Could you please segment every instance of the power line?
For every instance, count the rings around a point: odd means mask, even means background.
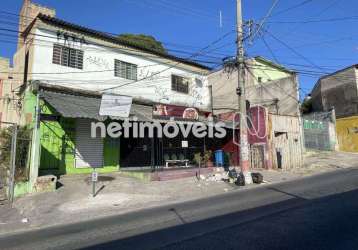
[[[66,41],[67,40],[61,37],[56,37],[47,35],[39,34],[35,34],[30,32],[28,34],[41,37],[54,39]],[[114,49],[112,48],[125,50],[130,51],[132,51],[139,52],[137,51],[141,49],[121,48],[120,48],[113,46],[103,45],[101,44],[102,47],[109,48]],[[20,34],[24,33],[25,32],[20,32],[16,30],[5,28],[1,28],[0,26],[0,30],[4,31],[9,32]],[[172,51],[174,52],[191,54],[194,52],[192,51],[174,50],[168,49],[168,51]],[[36,40],[45,42],[50,43],[51,43],[51,41],[45,40],[36,39]],[[213,58],[220,59],[221,61],[222,57],[220,57],[210,56]],[[104,49],[91,48],[91,50],[102,50]],[[11,36],[11,34],[8,34],[0,33],[6,36]],[[226,44],[224,47],[228,46],[230,44]],[[13,35],[13,37],[17,38],[17,36]],[[162,56],[155,56],[158,57],[162,58]],[[215,50],[222,48],[223,47],[220,47]],[[156,53],[156,51],[153,51],[152,53]],[[223,56],[229,56],[224,54],[223,54]],[[121,42],[121,40],[118,40],[118,42]],[[94,45],[98,45],[93,43],[92,43]],[[127,45],[123,45],[121,46],[125,46]],[[151,53],[151,52],[147,52],[150,53]]]
[[[260,36],[264,44],[267,48],[271,54],[276,63],[279,63],[278,60],[273,51],[266,41],[264,37],[265,36]]]
[[[283,41],[279,39],[271,33],[266,30],[267,34],[268,34],[275,40],[291,51],[293,53],[305,61],[317,68],[322,69],[322,68],[318,66],[313,62],[309,59],[304,56],[300,53],[291,47],[286,43]]]
[[[160,43],[165,44],[176,47],[187,47],[200,48],[202,47],[189,45],[175,43],[171,42],[161,41],[159,41]],[[15,16],[20,17],[22,17],[26,19],[31,19],[31,21],[35,19],[34,18],[29,16],[21,15],[7,11],[0,11],[0,13],[4,13]],[[102,33],[116,37],[117,37],[121,34],[111,32],[101,31],[101,33]],[[136,37],[137,40],[146,41],[147,41],[146,39],[138,37]],[[18,25],[18,23],[11,23],[17,27]],[[0,22],[1,24],[1,20]]]
[[[190,59],[199,55],[207,49],[221,41],[229,35],[234,31],[230,31],[208,45],[200,50],[196,53],[185,59]],[[144,77],[144,78],[131,82],[115,87],[104,89],[101,91],[111,90],[117,88],[118,88],[132,84],[146,79],[149,77]],[[170,69],[175,67],[181,63],[182,62],[178,62],[178,63],[165,69],[155,73],[152,76],[158,75]]]
[[[277,84],[277,83],[273,81],[274,82],[270,82],[272,83],[278,88],[287,96],[292,98],[297,102],[299,103],[299,99],[296,97],[288,93],[287,93],[285,89],[278,85]],[[267,86],[266,87],[263,83],[259,83],[260,85],[261,86],[269,92],[271,96],[275,97],[272,93],[268,91]],[[251,75],[255,77],[255,75],[251,71],[249,67],[248,68],[246,64],[245,63],[245,67]]]
[[[201,13],[195,10],[176,5],[171,2],[169,3],[162,0],[152,1],[142,0],[145,2],[138,1],[134,1],[126,0],[126,2],[133,4],[135,4],[142,7],[155,9],[158,10],[165,11],[172,14],[177,15],[183,16],[183,15],[187,17],[188,15],[194,17],[201,18],[197,20],[203,21],[203,18],[207,20],[209,19],[211,20],[215,19],[219,20],[219,16],[213,16],[209,14],[205,13]],[[230,19],[224,18],[228,20]]]
[[[350,16],[346,17],[333,18],[323,19],[312,19],[304,21],[271,21],[267,23],[280,24],[304,24],[315,23],[332,22],[345,21],[350,20],[355,21],[353,20],[358,20],[358,16]]]
[[[273,11],[277,4],[278,4],[279,0],[274,0],[274,1],[272,5],[265,16],[261,21],[259,24],[257,29],[252,36],[251,38],[253,41],[256,36],[261,30],[263,26],[267,20],[272,14]]]
[[[301,7],[313,1],[314,0],[306,0],[298,4],[294,5],[290,7],[277,12],[270,16],[273,17],[274,17],[290,11]]]
[[[279,42],[294,53],[298,56],[300,57],[309,63],[313,66],[321,70],[323,69],[324,70],[322,67],[318,66],[307,58],[298,52],[294,49],[292,48],[287,44],[281,40],[277,38],[272,34],[268,32],[267,33],[277,41]],[[332,78],[338,80],[338,77],[333,75],[332,74]]]
[[[119,48],[115,46],[104,45],[102,44],[88,43],[87,41],[88,44],[97,45],[106,48],[115,49],[125,51],[132,51],[137,53],[140,52],[140,49],[131,49],[127,47],[125,48]],[[163,57],[164,56],[152,54],[157,52],[153,51],[155,52],[145,52],[151,55],[146,57],[151,57],[163,59]],[[39,34],[35,34],[30,32],[29,34],[36,36],[54,39],[56,37],[45,35]],[[0,30],[9,32],[18,33],[24,33],[15,30],[4,28],[0,28]],[[184,58],[180,58],[169,54],[169,56],[172,56],[173,58],[168,60],[183,60],[188,61],[188,60]],[[230,31],[223,36],[225,38],[229,35],[233,33],[234,33],[234,31]],[[205,53],[202,52],[201,54],[197,55],[198,56],[205,56]],[[64,38],[58,38],[58,39],[66,41]],[[215,49],[208,52],[208,53],[217,50]],[[223,58],[217,58],[221,60]],[[220,41],[222,40],[224,39],[220,39]],[[45,41],[48,42],[50,41]],[[126,45],[121,45],[124,46]]]

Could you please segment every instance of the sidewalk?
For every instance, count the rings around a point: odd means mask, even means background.
[[[77,222],[100,217],[121,214],[131,211],[207,197],[235,190],[252,188],[278,182],[287,181],[341,168],[358,167],[358,154],[352,154],[332,152],[324,152],[314,153],[310,152],[306,154],[305,163],[300,169],[293,169],[289,171],[263,170],[253,172],[261,172],[264,177],[264,183],[260,185],[254,184],[243,187],[239,187],[234,184],[219,181],[199,180],[195,177],[167,181],[153,182],[145,182],[135,179],[121,176],[117,173],[100,175],[97,185],[98,194],[93,198],[91,194],[92,187],[88,175],[64,176],[59,181],[62,186],[54,192],[31,195],[17,199],[14,203],[14,209],[9,209],[4,206],[0,206],[0,234],[13,231]]]

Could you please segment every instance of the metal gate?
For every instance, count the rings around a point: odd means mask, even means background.
[[[87,119],[77,119],[76,124],[76,142],[75,140],[76,147],[75,164],[76,168],[99,167],[103,167],[103,140],[101,137],[97,137],[91,138],[91,120]]]
[[[325,112],[323,113],[315,113],[303,117],[303,123],[304,137],[305,147],[309,149],[324,150],[334,150],[334,145],[332,145],[332,141],[331,137],[333,137],[332,133],[330,133],[330,127],[335,127],[330,125],[334,123],[331,120],[331,112]]]
[[[17,132],[17,126],[12,123],[0,122],[1,128],[0,147],[1,145],[0,156],[0,206],[8,202],[8,201],[12,202],[14,198],[15,171],[16,152]],[[9,148],[8,140],[11,140]]]

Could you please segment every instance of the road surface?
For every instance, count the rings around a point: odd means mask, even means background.
[[[0,236],[0,249],[137,249],[292,249],[358,249],[358,168],[351,168],[284,183],[270,185],[266,184],[254,189],[240,190],[213,197],[173,205],[154,208],[117,216],[60,226],[9,235]]]

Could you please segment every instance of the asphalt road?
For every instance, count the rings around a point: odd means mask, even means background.
[[[358,249],[358,168],[352,168],[284,183],[272,185],[264,185],[254,189],[240,190],[200,200],[155,208],[132,213],[79,223],[42,229],[0,237],[0,249],[133,249],[288,249]]]

